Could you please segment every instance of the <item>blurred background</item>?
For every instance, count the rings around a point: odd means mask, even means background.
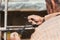
[[[0,32],[1,35],[0,34],[1,39],[1,40],[5,40],[4,39],[3,35],[4,37],[4,32],[7,32],[7,40],[10,40],[10,34],[13,32],[18,32],[19,34],[20,35],[21,35],[22,40],[29,40],[31,36],[31,35],[34,31],[35,30],[31,27],[28,26],[31,25],[28,21],[27,18],[27,16],[34,14],[37,15],[44,17],[46,14],[47,16],[46,5],[45,0],[8,0],[8,9],[6,17],[7,15],[7,28],[9,30],[6,31],[1,31],[1,34]],[[5,17],[4,18],[5,12],[4,13],[5,8],[5,0],[0,0],[0,28],[4,27],[4,23]],[[26,26],[29,28],[25,29],[22,34],[21,33],[22,29],[21,31],[21,25],[22,27],[23,25],[22,30],[24,26],[26,28]],[[13,30],[14,29],[18,29],[19,30]],[[10,28],[11,30],[9,31]],[[12,27],[13,27],[13,28],[12,29]],[[14,28],[15,27],[17,28]],[[19,27],[20,28],[18,28],[18,27]]]

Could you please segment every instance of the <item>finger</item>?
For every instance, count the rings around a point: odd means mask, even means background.
[[[13,40],[21,40],[18,33],[16,32],[14,32],[10,34],[10,39]]]

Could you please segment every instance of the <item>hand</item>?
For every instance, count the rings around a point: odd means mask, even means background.
[[[14,32],[10,34],[10,40],[21,40],[21,39],[18,33],[16,32]]]
[[[28,22],[32,23],[32,25],[35,24],[40,25],[42,23],[43,19],[43,18],[37,15],[31,15],[29,16],[28,17]]]

